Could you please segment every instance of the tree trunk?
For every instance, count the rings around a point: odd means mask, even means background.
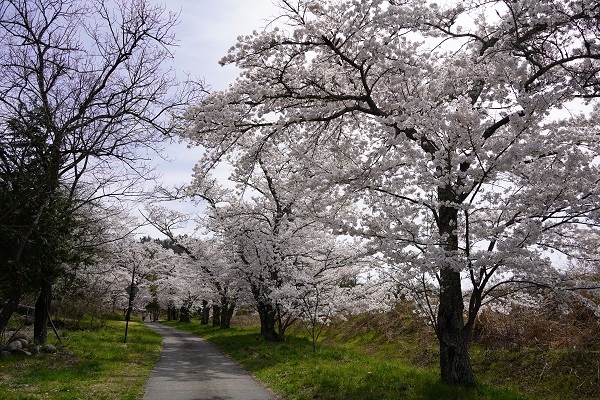
[[[271,303],[257,302],[257,309],[259,314],[261,326],[261,333],[266,341],[283,341],[284,339],[283,335],[282,335],[276,331],[277,319],[277,314]]]
[[[52,296],[52,284],[51,275],[48,271],[44,271],[41,281],[40,293],[35,305],[34,320],[34,336],[33,338],[35,343],[41,345],[45,344],[47,339],[49,311],[51,306]]]
[[[213,327],[217,327],[220,326],[221,322],[221,309],[219,305],[215,304],[213,304]]]
[[[464,304],[463,303],[460,272],[447,265],[442,265],[440,269],[440,294],[437,321],[437,335],[440,346],[440,365],[442,381],[450,384],[470,387],[475,386],[474,374],[470,362],[470,357],[468,351],[468,342],[463,317]],[[447,257],[451,257],[458,249],[458,237],[456,233],[458,218],[458,208],[442,205],[439,212],[438,227]],[[439,200],[444,201],[454,201],[449,189],[439,189]]]
[[[210,309],[208,305],[208,301],[203,299],[202,304],[202,308],[200,314],[201,319],[200,320],[200,324],[205,325],[209,323],[210,315]]]
[[[225,297],[221,299],[221,314],[220,329],[229,329],[231,324],[231,320],[234,312],[235,306],[235,302],[231,302]]]
[[[183,306],[182,305],[180,309],[179,322],[188,323],[192,322],[191,321],[190,315],[189,308]]]
[[[441,376],[443,381],[450,384],[466,386],[475,386],[474,374],[470,362],[470,357],[468,351],[468,338],[464,327],[463,314],[463,306],[460,273],[447,268],[440,271],[440,301],[438,310],[437,331],[440,347],[440,362]]]
[[[167,311],[167,320],[169,321],[176,320],[178,319],[178,315],[177,310],[174,306],[168,306]]]
[[[21,296],[21,294],[17,295],[17,291],[13,290],[16,293],[11,293],[10,297],[4,304],[2,308],[2,312],[0,314],[0,337],[4,332],[10,319],[14,313],[17,309]]]

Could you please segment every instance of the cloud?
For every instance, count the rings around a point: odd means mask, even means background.
[[[189,73],[194,77],[202,77],[213,89],[218,90],[226,89],[233,81],[239,72],[232,66],[220,67],[218,61],[227,54],[228,49],[235,44],[238,36],[248,34],[255,30],[259,30],[268,24],[271,16],[275,15],[276,7],[268,0],[170,0],[167,5],[168,10],[177,12],[181,11],[180,22],[177,28],[177,38],[180,44],[175,53],[174,66],[179,73]]]
[[[188,74],[192,79],[201,79],[214,90],[225,90],[235,79],[239,72],[234,66],[221,67],[218,62],[237,41],[237,36],[249,34],[254,30],[259,30],[266,26],[277,10],[270,0],[151,0],[152,4],[165,5],[167,11],[180,13],[179,22],[176,28],[176,37],[178,41],[171,67],[176,71],[179,80],[186,79]],[[201,157],[201,148],[187,148],[186,144],[173,143],[165,146],[164,160],[157,157],[153,160],[157,171],[161,176],[159,184],[165,187],[172,187],[190,183],[192,178],[192,169]],[[201,205],[194,205],[190,202],[171,202],[163,205],[188,214],[201,213],[203,208]],[[155,237],[163,236],[154,229],[148,227],[141,232]],[[219,171],[220,179],[226,180],[229,172],[226,168]],[[194,227],[191,223],[183,233],[191,233]]]

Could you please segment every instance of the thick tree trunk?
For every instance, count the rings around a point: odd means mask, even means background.
[[[226,298],[221,299],[221,314],[220,329],[229,329],[231,324],[231,320],[234,312],[235,306],[235,302],[231,302]]]
[[[10,319],[16,310],[23,295],[23,289],[25,280],[23,274],[23,270],[20,266],[22,256],[27,242],[31,236],[39,220],[44,209],[44,204],[38,208],[37,212],[32,221],[27,227],[15,245],[12,257],[4,267],[7,267],[6,272],[11,282],[10,290],[8,298],[0,314],[0,334],[4,333]]]
[[[221,309],[219,305],[215,304],[213,304],[213,327],[217,327],[220,326],[221,322]]]
[[[210,309],[208,305],[208,301],[207,300],[203,300],[202,302],[202,306],[200,314],[200,324],[205,325],[209,323],[210,315]]]
[[[464,305],[462,295],[460,272],[454,269],[452,265],[441,265],[440,270],[440,294],[437,319],[437,334],[440,346],[440,361],[441,377],[444,382],[455,385],[474,386],[475,381],[468,351],[468,343],[463,316]],[[438,227],[447,257],[452,257],[458,250],[458,237],[456,233],[458,218],[458,210],[454,207],[442,205],[439,211]],[[440,188],[438,194],[441,201],[455,202],[451,190],[446,188]]]
[[[36,302],[36,307],[34,317],[34,341],[38,344],[45,344],[47,337],[47,325],[52,297],[52,288],[56,265],[42,261],[41,271],[40,292],[39,296]],[[62,158],[61,149],[65,136],[65,132],[57,132],[51,145],[50,162],[45,189],[41,194],[41,200],[36,214],[30,226],[26,237],[30,237],[34,230],[38,225],[43,213],[52,202],[56,202],[54,196],[59,186],[60,167]]]
[[[260,319],[261,327],[261,333],[267,341],[284,341],[284,336],[276,331],[277,321],[277,314],[275,308],[269,303],[258,302],[257,307]]]
[[[443,269],[440,273],[441,284],[440,293],[440,301],[438,310],[437,331],[440,347],[440,361],[441,377],[444,382],[456,385],[469,386],[475,386],[474,374],[470,362],[470,357],[468,351],[468,336],[464,326],[463,315],[463,306],[460,273],[449,269]]]
[[[0,337],[4,332],[10,319],[14,313],[17,309],[21,296],[20,294],[15,293],[11,293],[10,297],[4,304],[2,308],[2,312],[0,314]]]
[[[192,322],[191,321],[189,309],[187,307],[181,306],[179,316],[179,322],[188,323]]]
[[[34,322],[34,336],[33,338],[35,343],[41,345],[45,344],[47,339],[49,311],[51,306],[52,296],[52,281],[49,274],[45,274],[49,271],[45,271],[44,275],[41,280],[40,292],[35,305]]]
[[[167,311],[167,319],[168,321],[177,320],[178,318],[178,314],[177,309],[173,306],[168,306]]]

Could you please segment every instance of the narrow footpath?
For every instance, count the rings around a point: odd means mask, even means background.
[[[178,329],[169,327],[156,322],[146,324],[163,337],[163,347],[160,358],[153,370],[147,385],[143,400],[277,400],[278,398],[258,383],[243,369],[229,358],[218,348],[204,339]]]

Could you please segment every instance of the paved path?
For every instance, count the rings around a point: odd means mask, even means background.
[[[155,366],[146,387],[144,400],[277,400],[277,398],[254,380],[247,372],[221,352],[217,347],[205,340],[189,333],[157,323],[149,323],[148,326],[160,334],[163,338],[163,349],[159,360]]]

